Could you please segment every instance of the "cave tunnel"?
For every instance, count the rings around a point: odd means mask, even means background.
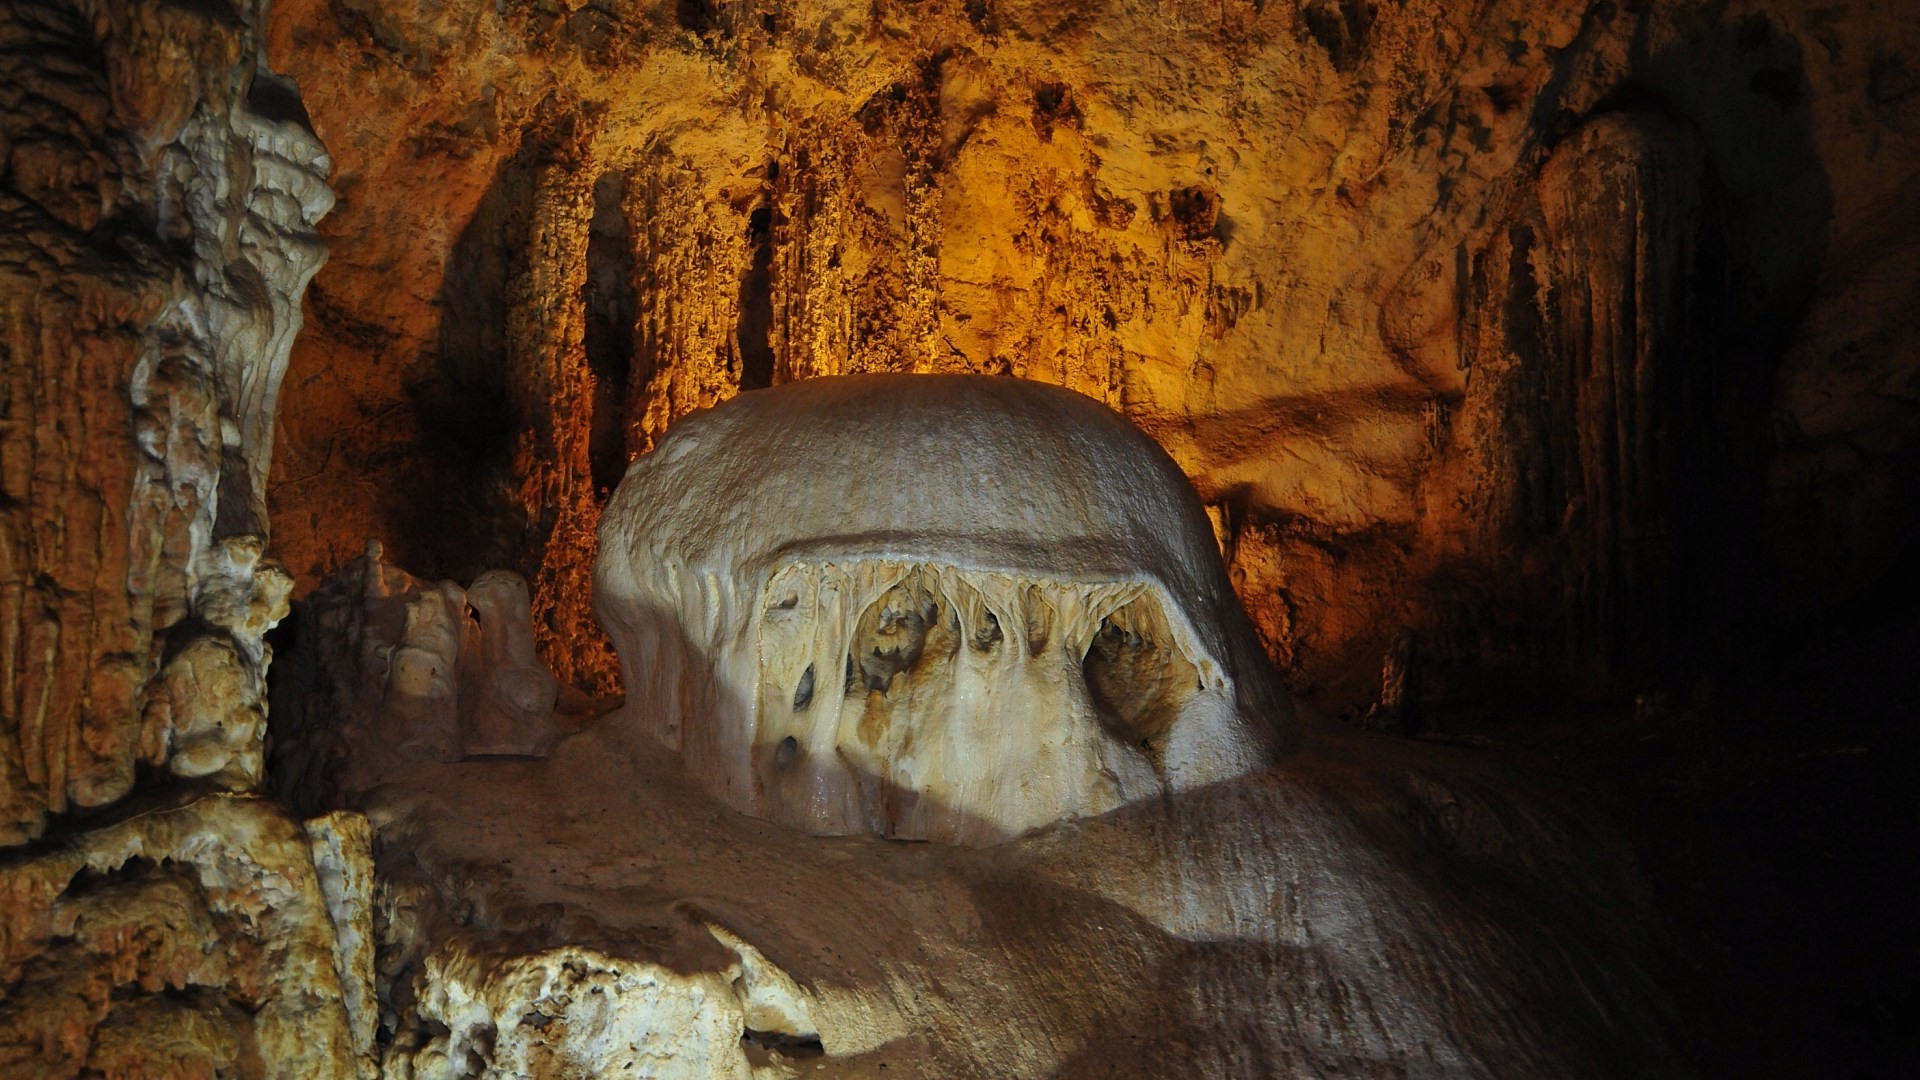
[[[1864,0],[1542,0],[1029,5],[1012,0],[594,0],[591,4],[12,0],[0,22],[0,897],[0,1074],[25,1076],[1292,1077],[1898,1077],[1920,1075],[1916,563],[1920,518],[1920,19]]]

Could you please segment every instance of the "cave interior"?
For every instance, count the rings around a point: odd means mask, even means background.
[[[1920,617],[1920,18],[1901,0],[1089,0],[0,0],[0,1073],[11,1076],[579,1077],[1672,1076],[1889,1078],[1920,1075]]]

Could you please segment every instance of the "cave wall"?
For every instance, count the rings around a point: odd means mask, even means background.
[[[749,387],[823,374],[877,370],[995,372],[1062,383],[1115,405],[1170,448],[1216,513],[1242,596],[1296,688],[1332,698],[1370,693],[1388,642],[1411,631],[1435,666],[1607,688],[1658,678],[1703,607],[1732,605],[1714,624],[1835,599],[1886,572],[1913,523],[1913,450],[1912,231],[1883,227],[1914,194],[1915,28],[1892,5],[1339,2],[1216,4],[835,3],[453,4],[411,10],[340,0],[282,4],[270,26],[273,62],[294,73],[339,168],[340,208],[322,227],[337,255],[311,292],[312,326],[297,345],[272,490],[277,546],[305,588],[378,535],[402,564],[461,579],[503,563],[530,575],[550,660],[575,681],[605,687],[610,669],[585,612],[592,529],[611,479],[675,417]]]
[[[371,975],[338,933],[371,857],[364,821],[347,814],[300,822],[263,797],[268,631],[286,612],[293,579],[266,555],[266,486],[280,386],[302,317],[301,294],[326,254],[313,226],[332,204],[326,154],[309,127],[294,86],[261,64],[258,5],[83,2],[0,6],[0,719],[0,1072],[10,1076],[265,1075],[265,1062],[288,1074],[349,1077],[371,1064],[371,1015],[342,1006]]]
[[[312,226],[331,204],[325,152],[307,127],[293,87],[257,65],[253,12],[143,5],[10,6],[4,26],[8,60],[0,146],[5,155],[4,228],[4,499],[0,501],[0,642],[8,732],[0,740],[0,830],[13,841],[37,833],[44,814],[107,804],[126,794],[142,765],[247,790],[260,782],[266,631],[284,612],[291,579],[264,557],[266,484],[280,384],[301,318],[300,294],[325,255]]]
[[[1334,3],[1055,8],[1011,4],[438,6],[403,12],[347,1],[280,8],[75,0],[0,8],[0,925],[0,1073],[372,1075],[376,1064],[372,834],[347,811],[302,821],[261,795],[267,634],[293,592],[382,536],[411,568],[456,576],[515,562],[537,578],[549,653],[579,683],[606,685],[586,612],[588,539],[611,481],[679,415],[745,389],[845,370],[979,370],[1061,382],[1116,405],[1173,451],[1210,505],[1242,595],[1274,655],[1307,691],[1368,693],[1383,650],[1404,676],[1411,639],[1439,663],[1594,685],[1655,676],[1680,644],[1729,636],[1729,621],[1819,608],[1881,582],[1911,548],[1915,503],[1916,31],[1897,5]],[[847,467],[895,483],[881,448]],[[742,860],[711,844],[693,876]],[[1033,924],[1024,889],[1006,921]]]

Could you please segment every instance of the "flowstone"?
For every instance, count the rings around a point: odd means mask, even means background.
[[[595,606],[621,657],[629,720],[680,752],[692,777],[742,811],[821,835],[857,833],[975,845],[993,843],[1043,825],[1238,776],[1273,760],[1290,715],[1227,580],[1209,520],[1183,474],[1158,446],[1109,409],[1071,390],[993,377],[876,375],[816,379],[751,393],[681,422],[630,469],[603,517]]]

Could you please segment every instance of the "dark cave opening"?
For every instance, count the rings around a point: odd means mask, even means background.
[[[771,271],[773,255],[773,208],[763,205],[753,210],[749,217],[747,238],[752,250],[750,266],[741,283],[739,301],[739,316],[736,334],[741,366],[740,389],[745,390],[765,388],[773,384],[775,356],[770,340],[773,321]]]
[[[635,263],[629,228],[623,209],[627,185],[623,173],[607,172],[594,183],[593,208],[586,253],[586,280],[583,287],[584,349],[594,381],[589,451],[593,488],[601,500],[617,485],[626,468],[626,409],[634,355],[637,296],[634,284]]]

